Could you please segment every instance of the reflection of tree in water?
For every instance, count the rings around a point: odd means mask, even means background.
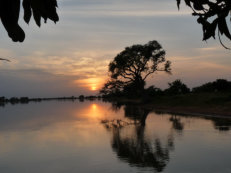
[[[168,163],[169,161],[169,151],[174,148],[174,144],[172,135],[169,135],[169,137],[165,144],[162,143],[159,138],[152,139],[145,137],[145,121],[150,111],[139,106],[135,105],[136,106],[130,105],[125,105],[124,109],[125,111],[125,117],[129,118],[132,122],[126,122],[122,120],[103,121],[104,125],[111,131],[113,136],[112,139],[112,145],[113,151],[117,153],[118,158],[128,163],[132,166],[153,168],[152,169],[158,172],[162,172]],[[135,128],[134,134],[127,136],[123,135],[123,129],[130,125]]]
[[[148,109],[142,108],[141,106],[133,105],[127,105],[124,107],[125,117],[126,117],[135,121],[136,121],[140,122],[142,126],[145,126],[145,122],[147,117],[150,112],[150,110]]]
[[[112,109],[115,113],[116,112],[121,109],[121,107],[124,105],[122,103],[118,102],[113,102],[111,103],[112,107]]]
[[[121,130],[119,129],[114,129],[113,132],[112,146],[113,150],[117,153],[118,158],[129,163],[130,165],[140,167],[150,167],[159,172],[163,171],[167,164],[169,160],[169,151],[168,147],[164,147],[162,143],[161,143],[159,139],[155,139],[154,142],[149,141],[148,139],[144,138],[144,129],[141,125],[137,130],[137,135],[134,139],[131,137],[121,137]]]
[[[181,116],[180,116],[173,114],[172,114],[170,118],[169,119],[169,120],[172,124],[172,128],[179,133],[183,133],[182,132],[184,129],[184,125],[181,121]],[[162,115],[163,113],[164,112],[155,111],[156,114]]]
[[[151,110],[145,108],[141,106],[132,104],[134,105],[125,105],[124,108],[125,118],[129,118],[126,121],[122,120],[114,120],[110,121],[108,120],[103,122],[105,126],[112,134],[112,140],[111,145],[113,150],[117,155],[118,158],[132,166],[144,168],[150,168],[156,172],[162,172],[167,165],[170,159],[169,153],[174,150],[174,132],[182,133],[184,129],[185,124],[182,122],[182,118],[197,118],[199,117],[194,116],[186,115],[176,115],[174,114],[170,116],[169,121],[171,122],[173,131],[171,130],[168,136],[167,141],[161,141],[159,137],[152,138],[148,137],[145,131],[145,122]],[[199,118],[205,119],[211,120],[213,123],[215,128],[221,131],[225,131],[230,130],[231,126],[231,120],[227,119],[207,117],[201,117]],[[123,104],[113,103],[113,110],[117,110],[121,108]],[[125,134],[129,131],[134,128],[135,130],[130,134]],[[159,112],[155,112],[158,114],[163,114]]]
[[[220,131],[229,131],[231,127],[231,119],[223,118],[211,117],[213,118],[207,118],[209,119],[213,122],[214,126],[214,128]]]
[[[221,131],[229,131],[231,128],[231,118],[229,117],[223,118],[225,117],[220,117],[204,116],[199,116],[199,118],[208,120],[212,121],[213,124],[215,129]],[[182,132],[184,128],[184,124],[181,121],[181,117],[188,118],[198,118],[198,116],[187,115],[183,114],[178,115],[172,114],[169,120],[172,122],[172,126],[176,131],[180,133]],[[163,112],[155,111],[156,114],[163,114]]]
[[[173,129],[174,129],[179,132],[182,132],[184,128],[184,126],[182,122],[181,123],[181,118],[176,116],[177,115],[172,115],[170,119],[168,120],[173,123],[172,124]]]

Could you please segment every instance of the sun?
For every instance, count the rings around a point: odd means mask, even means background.
[[[103,79],[105,78],[86,78],[88,79],[83,79],[75,80],[74,83],[82,87],[86,88],[91,91],[97,91],[103,84],[105,80]]]
[[[96,86],[92,86],[91,89],[93,91],[97,90]]]

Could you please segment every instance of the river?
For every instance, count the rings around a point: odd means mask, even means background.
[[[33,102],[26,104],[7,105],[0,107],[0,173],[7,173],[98,173],[116,173],[120,172],[125,173],[161,172],[172,173],[193,173],[197,172],[210,173],[231,173],[231,119],[216,118],[208,117],[199,117],[187,115],[168,114],[146,109],[140,105],[124,104],[105,102],[96,100],[83,102],[75,101],[46,101],[37,103]]]

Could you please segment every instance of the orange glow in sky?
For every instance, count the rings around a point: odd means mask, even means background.
[[[87,78],[89,79],[75,80],[75,82],[76,84],[82,87],[87,88],[92,91],[94,91],[98,90],[102,87],[104,83],[104,79],[100,78]]]
[[[97,90],[97,87],[96,86],[92,86],[91,89],[93,91]]]

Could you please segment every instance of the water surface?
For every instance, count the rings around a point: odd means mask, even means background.
[[[119,172],[157,172],[178,173],[205,172],[203,173],[231,172],[231,167],[230,163],[231,157],[231,120],[219,118],[210,118],[165,114],[151,111],[139,105],[124,105],[107,103],[99,101],[69,102],[48,101],[47,102],[11,105],[9,104],[0,108],[0,172],[3,173],[68,173],[74,173],[78,172],[83,173],[98,172],[102,173]]]

